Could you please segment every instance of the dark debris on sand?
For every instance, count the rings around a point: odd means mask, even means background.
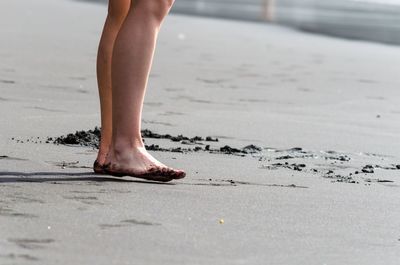
[[[290,169],[296,171],[303,171],[306,167],[306,165],[304,164],[293,163],[291,164],[287,162],[283,162],[285,163],[274,163],[270,165],[263,166],[262,168],[271,169],[285,168]]]
[[[364,182],[368,183],[372,182],[381,183],[389,183],[394,181],[387,180],[366,178],[376,173],[376,169],[389,170],[400,170],[400,165],[396,164],[392,164],[389,166],[385,166],[374,164],[355,165],[355,163],[351,163],[352,159],[350,155],[341,153],[334,151],[323,151],[317,152],[307,151],[298,147],[282,150],[271,148],[268,149],[273,155],[261,157],[260,161],[267,161],[272,163],[262,165],[261,168],[270,170],[285,169],[314,174],[329,179],[333,182],[337,182],[357,184]],[[303,163],[309,159],[313,159],[308,163]],[[275,163],[271,162],[275,159]],[[352,172],[348,170],[352,168]],[[299,164],[298,160],[301,161]]]
[[[385,170],[400,170],[400,164],[392,164],[388,166],[384,166],[370,163],[362,165],[355,166],[351,155],[345,154],[331,150],[315,152],[306,150],[300,147],[295,147],[288,149],[284,149],[264,148],[251,144],[241,148],[234,147],[227,145],[215,146],[220,142],[218,138],[209,136],[204,137],[198,136],[190,137],[182,135],[159,134],[147,129],[141,131],[143,138],[162,139],[171,141],[175,143],[175,147],[163,147],[157,144],[145,144],[146,150],[153,151],[179,153],[204,152],[212,154],[220,154],[240,156],[243,157],[249,155],[258,158],[259,161],[270,161],[271,163],[262,166],[261,168],[272,170],[281,169],[286,169],[296,172],[301,172],[314,174],[330,180],[333,182],[352,183],[358,184],[362,181],[369,183],[374,182],[378,183],[393,182],[389,180],[384,180],[376,178],[370,178],[376,174],[376,169]],[[98,148],[100,140],[100,128],[96,127],[92,130],[83,130],[57,137],[49,137],[42,142],[66,145],[77,145]],[[39,137],[35,138],[21,140],[13,138],[17,143],[42,143]],[[0,159],[6,159],[6,156],[0,156]],[[267,154],[261,151],[267,150]],[[346,170],[351,168],[353,171]],[[313,161],[308,163],[305,161]]]
[[[185,145],[192,145],[195,147],[191,148],[177,147],[165,148],[155,144],[145,145],[146,149],[151,151],[174,152],[182,153],[203,151],[211,153],[215,153],[231,155],[244,156],[247,154],[253,154],[261,152],[263,148],[253,145],[249,145],[239,149],[226,145],[219,148],[213,148],[207,143],[203,149],[204,142],[219,142],[218,138],[210,136],[202,137],[200,136],[188,137],[181,134],[176,136],[168,134],[159,134],[147,129],[141,131],[143,138],[165,139]],[[95,148],[99,148],[100,136],[100,128],[96,127],[94,129],[85,131],[83,130],[70,133],[65,136],[53,137],[48,137],[45,143],[50,143],[68,145],[73,145],[86,146]]]
[[[174,136],[169,135],[171,134],[161,134],[155,133],[150,130],[146,129],[145,129],[141,131],[143,139],[144,138],[149,138],[164,139],[168,139],[175,142],[186,141],[193,143],[195,143],[201,141],[206,141],[219,142],[218,138],[214,138],[210,136],[206,136],[205,138],[199,136],[195,136],[190,138],[182,135]]]
[[[91,130],[83,131],[85,130],[77,131],[74,134],[70,133],[65,136],[55,137],[57,138],[48,137],[47,142],[52,142],[56,144],[70,145],[74,145],[87,146],[97,148],[99,147],[100,135],[100,130],[97,126],[92,130]]]

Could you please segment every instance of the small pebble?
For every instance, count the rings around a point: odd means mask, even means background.
[[[185,34],[181,33],[178,34],[178,39],[180,40],[184,40],[186,38]]]

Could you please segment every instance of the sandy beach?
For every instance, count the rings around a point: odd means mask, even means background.
[[[132,179],[93,175],[92,168],[97,149],[91,145],[53,144],[54,139],[81,131],[93,130],[100,122],[95,66],[98,41],[107,9],[105,5],[67,0],[2,0],[0,7],[0,264],[294,264],[320,265],[371,264],[398,265],[400,260],[400,96],[398,72],[400,47],[334,38],[304,33],[273,25],[172,14],[167,17],[160,33],[146,95],[142,128],[148,132],[145,141],[154,156],[168,165],[185,169],[188,173],[185,179],[163,184]]]

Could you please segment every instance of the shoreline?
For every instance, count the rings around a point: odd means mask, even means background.
[[[342,0],[338,2],[327,2],[322,4],[315,0],[305,3],[298,0],[282,0],[280,1],[270,0],[269,6],[267,10],[262,1],[254,1],[250,3],[240,2],[229,3],[229,0],[219,3],[204,1],[187,0],[183,1],[176,1],[170,13],[174,14],[235,21],[241,21],[264,24],[269,23],[302,31],[313,34],[349,40],[379,43],[396,46],[400,46],[400,29],[395,25],[399,24],[400,6],[371,1],[361,1],[357,2],[346,0]],[[72,0],[74,1],[95,3],[96,4],[107,4],[107,0]],[[229,5],[228,11],[225,5]]]

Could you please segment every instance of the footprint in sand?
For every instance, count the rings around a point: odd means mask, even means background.
[[[26,249],[34,250],[35,249],[42,249],[46,247],[46,245],[47,245],[54,242],[56,240],[52,239],[41,239],[21,238],[11,238],[7,241],[14,243],[20,247]]]
[[[99,225],[102,229],[113,228],[128,227],[133,225],[148,226],[160,226],[161,224],[162,223],[158,223],[140,220],[134,219],[129,219],[125,220],[120,221],[120,223],[116,224],[99,224]]]
[[[0,79],[0,83],[9,84],[14,84],[17,83],[13,80],[10,80]]]

